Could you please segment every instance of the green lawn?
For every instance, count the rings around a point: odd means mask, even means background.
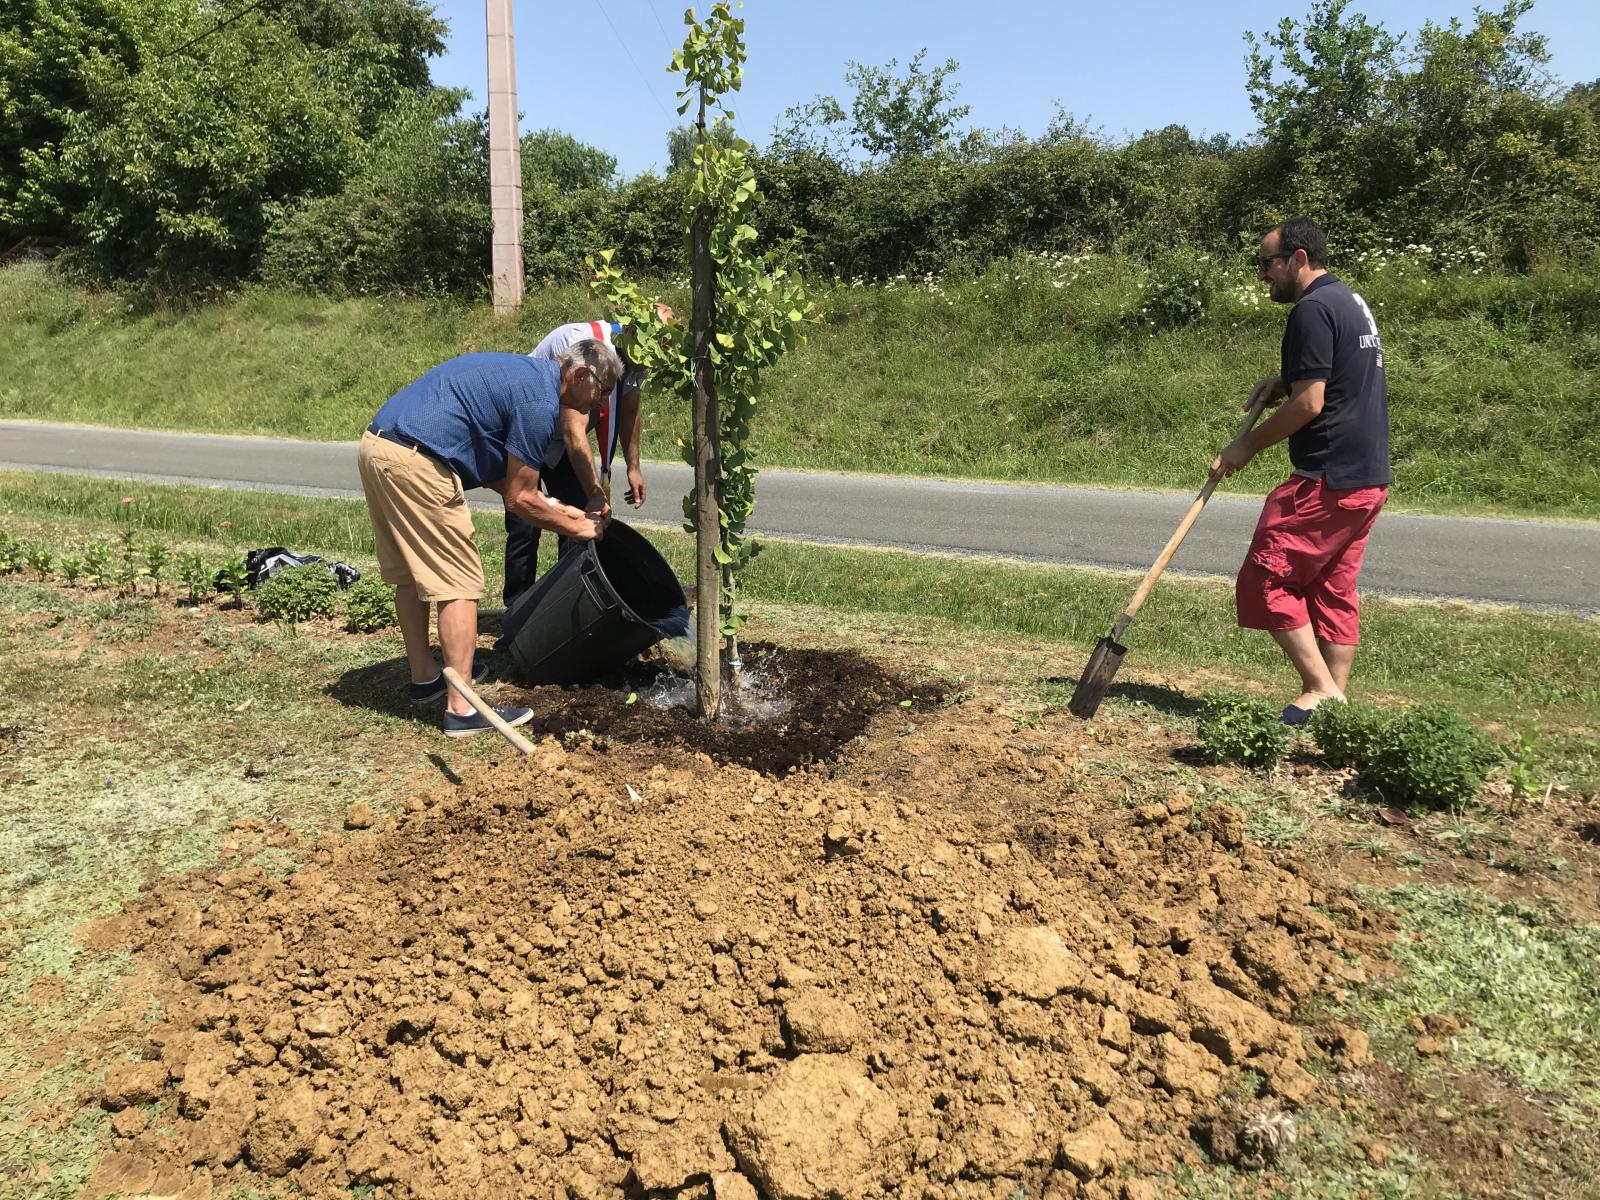
[[[1057,641],[1061,676],[1075,679],[1090,648],[1127,601],[1132,577],[1093,569],[814,546],[773,541],[755,560],[742,584],[744,598],[848,614],[891,614],[941,622],[953,638],[981,631]],[[1364,647],[1355,671],[1358,690],[1409,700],[1444,699],[1481,718],[1518,725],[1535,721],[1588,727],[1600,720],[1600,620],[1482,606],[1368,598],[1363,607]],[[371,564],[371,532],[363,503],[0,471],[0,528],[76,553],[89,541],[113,541],[116,529],[134,527],[140,543],[160,538],[176,549],[195,547],[217,557],[276,543]],[[1285,692],[1293,675],[1269,639],[1234,628],[1231,589],[1225,582],[1164,578],[1129,636],[1130,664],[1175,671],[1206,670]],[[477,513],[478,537],[492,579],[500,570],[503,523],[493,513]],[[687,534],[651,531],[651,537],[683,578],[692,575],[692,540]]]

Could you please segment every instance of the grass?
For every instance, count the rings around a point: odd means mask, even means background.
[[[1464,1026],[1451,1049],[1451,1061],[1459,1066],[1486,1065],[1504,1069],[1528,1089],[1565,1095],[1574,1110],[1570,1116],[1588,1123],[1600,1116],[1600,928],[1557,924],[1548,914],[1466,890],[1406,884],[1371,899],[1395,914],[1402,932],[1393,947],[1404,974],[1367,988],[1352,1004],[1353,1015],[1376,1033],[1389,1058],[1410,1057],[1408,1019],[1431,1012],[1459,1016]]]
[[[870,612],[944,621],[952,639],[974,629],[1060,641],[1060,692],[1068,693],[1088,649],[1127,600],[1128,578],[1092,569],[817,547],[771,541],[741,583],[744,599],[842,612]],[[1600,713],[1600,621],[1559,614],[1368,598],[1363,609],[1364,648],[1356,670],[1361,690],[1410,701],[1436,699],[1455,704],[1477,718],[1573,729],[1581,743]],[[371,532],[361,502],[0,472],[0,528],[68,551],[132,525],[141,539],[162,538],[176,551],[202,547],[220,556],[274,543],[371,564]],[[1160,670],[1200,669],[1282,690],[1290,685],[1289,671],[1269,639],[1233,628],[1231,590],[1225,583],[1176,578],[1165,580],[1141,614],[1129,661]],[[651,538],[684,578],[690,574],[692,540],[685,534],[651,531]],[[491,579],[500,570],[501,521],[481,512],[474,516]],[[1577,755],[1577,742],[1554,741]],[[132,489],[134,503],[120,503]]]
[[[964,477],[1187,488],[1229,434],[1248,385],[1275,368],[1284,312],[1261,300],[1259,285],[1237,274],[1197,324],[1156,334],[1132,322],[1143,267],[1109,256],[1076,263],[1023,258],[971,278],[930,285],[837,286],[808,342],[769,371],[755,447],[766,465]],[[555,324],[589,315],[593,304],[577,285],[533,291],[518,317],[498,320],[485,307],[438,301],[321,298],[251,289],[222,302],[186,311],[136,309],[119,296],[75,289],[36,265],[0,269],[0,335],[10,347],[0,415],[143,427],[349,440],[390,393],[439,361],[466,350],[526,350]],[[1389,353],[1397,509],[1600,518],[1600,440],[1587,379],[1600,358],[1600,283],[1582,271],[1551,270],[1529,277],[1436,276],[1399,260],[1357,281],[1379,316]],[[663,392],[646,393],[645,454],[672,459],[689,419]],[[1283,474],[1283,454],[1275,450],[1229,484],[1258,493]]]

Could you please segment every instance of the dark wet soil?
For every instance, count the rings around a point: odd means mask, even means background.
[[[660,692],[661,663],[635,662],[594,685],[521,687],[509,682],[496,689],[499,701],[532,706],[536,715],[524,732],[686,749],[705,753],[717,762],[739,764],[771,777],[836,757],[843,746],[860,735],[876,712],[910,703],[907,715],[940,702],[943,693],[935,686],[905,682],[852,651],[788,649],[755,642],[742,649],[746,669],[759,683],[760,695],[776,707],[788,704],[778,715],[745,714],[744,719],[704,723],[687,707],[659,707],[649,699],[653,689]]]

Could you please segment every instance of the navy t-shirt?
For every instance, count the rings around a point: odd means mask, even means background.
[[[1392,479],[1389,456],[1388,407],[1382,347],[1375,321],[1365,301],[1330,273],[1315,279],[1292,308],[1282,341],[1281,364],[1285,384],[1310,379],[1326,380],[1322,413],[1289,437],[1289,457],[1296,471],[1320,472],[1327,487],[1341,489],[1389,485]]]
[[[451,467],[468,489],[504,479],[510,453],[538,471],[549,443],[556,435],[560,385],[560,364],[511,353],[477,353],[460,356],[439,365],[391,397],[379,410],[373,423],[414,443]]]

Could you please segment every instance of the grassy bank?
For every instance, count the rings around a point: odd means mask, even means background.
[[[1059,675],[1071,684],[1090,648],[1125,602],[1130,582],[1122,575],[1088,569],[816,547],[773,541],[755,561],[742,586],[749,602],[808,606],[821,612],[891,615],[941,621],[953,640],[978,630],[1059,642]],[[1514,724],[1591,728],[1600,717],[1600,622],[1562,615],[1369,598],[1363,606],[1364,650],[1357,669],[1360,690],[1407,700],[1444,699],[1481,718]],[[278,543],[371,565],[371,530],[361,502],[0,472],[0,526],[16,536],[49,540],[59,552],[113,537],[118,528],[137,527],[141,543],[158,537],[176,549],[194,546],[218,555]],[[1290,672],[1269,640],[1233,628],[1230,588],[1224,583],[1174,578],[1165,580],[1140,616],[1131,662],[1154,669],[1208,672],[1283,691],[1291,685]],[[474,517],[491,579],[501,571],[502,525],[493,513]],[[692,539],[684,534],[651,532],[651,537],[683,577],[692,573]],[[132,487],[134,503],[120,503]]]
[[[767,465],[1187,489],[1236,422],[1236,403],[1254,379],[1275,369],[1284,315],[1240,269],[1225,273],[1202,319],[1177,329],[1156,331],[1138,321],[1144,268],[1122,259],[1026,258],[998,265],[977,278],[837,287],[828,297],[826,321],[771,373],[758,427],[758,453]],[[86,293],[31,265],[0,270],[0,335],[8,346],[0,415],[143,427],[347,439],[392,391],[440,360],[467,350],[527,350],[551,325],[588,315],[592,305],[578,285],[537,291],[514,320],[454,302],[322,298],[254,290],[192,311],[144,310],[115,295]],[[1600,279],[1559,269],[1525,277],[1438,274],[1404,255],[1369,261],[1355,277],[1384,330],[1392,398],[1397,508],[1600,518],[1600,403],[1591,376],[1600,359]],[[673,458],[688,419],[664,393],[647,396],[646,455]],[[1240,491],[1261,491],[1284,470],[1282,450],[1272,452],[1234,481]]]

